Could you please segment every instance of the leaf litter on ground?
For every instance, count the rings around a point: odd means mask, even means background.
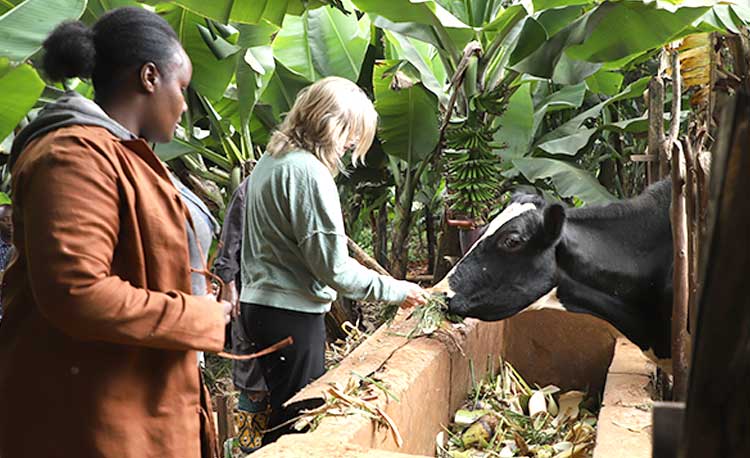
[[[516,457],[539,458],[590,458],[594,447],[596,430],[595,402],[580,391],[570,391],[562,394],[557,386],[536,387],[532,388],[510,364],[500,360],[500,370],[496,375],[491,368],[486,378],[476,383],[466,402],[454,415],[453,423],[437,435],[437,458],[509,458]]]

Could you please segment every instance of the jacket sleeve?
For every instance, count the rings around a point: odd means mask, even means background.
[[[400,303],[405,299],[411,287],[409,283],[379,274],[365,267],[349,256],[339,196],[333,179],[329,176],[323,179],[308,175],[305,183],[301,183],[295,198],[295,219],[292,223],[296,233],[298,245],[309,268],[318,280],[328,285],[346,297],[357,300],[374,300],[392,303]]]
[[[245,197],[247,182],[246,178],[235,191],[226,209],[225,216],[220,238],[221,245],[218,251],[214,264],[214,272],[225,282],[229,282],[235,280],[240,271],[240,267],[242,240],[244,227],[245,203]]]
[[[157,292],[136,287],[110,272],[120,230],[120,197],[117,177],[113,164],[81,139],[67,141],[65,151],[52,151],[41,158],[23,178],[21,203],[28,273],[33,294],[42,314],[56,327],[74,338],[177,350],[191,349],[217,351],[222,350],[224,337],[223,310],[213,301],[179,291]]]

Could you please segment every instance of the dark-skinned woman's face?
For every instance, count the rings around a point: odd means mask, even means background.
[[[144,133],[147,140],[160,143],[166,143],[172,140],[176,127],[187,107],[184,95],[192,77],[192,66],[189,58],[181,47],[177,47],[177,55],[160,76],[160,83],[155,86],[152,96],[153,110],[149,112],[148,121],[144,127]]]

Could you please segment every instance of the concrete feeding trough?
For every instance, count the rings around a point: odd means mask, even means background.
[[[476,379],[484,376],[488,359],[502,357],[514,366],[527,382],[540,385],[555,384],[563,390],[583,390],[602,396],[603,402],[599,417],[595,458],[645,458],[651,456],[651,406],[654,365],[607,323],[592,316],[548,310],[524,313],[500,322],[482,322],[471,319],[454,326],[451,339],[441,334],[409,340],[402,336],[410,330],[408,323],[398,321],[390,327],[382,327],[334,369],[296,395],[290,402],[294,403],[321,397],[333,381],[345,386],[353,372],[362,376],[373,375],[387,384],[388,389],[399,401],[381,396],[372,403],[381,407],[397,426],[404,443],[398,447],[391,433],[363,415],[331,416],[324,418],[313,432],[288,435],[252,455],[259,458],[304,457],[338,457],[397,458],[435,456],[435,437],[442,427],[449,424],[454,413],[465,400],[472,384],[470,365],[472,360]]]

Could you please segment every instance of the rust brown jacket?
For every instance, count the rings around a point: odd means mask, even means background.
[[[72,126],[57,129],[32,141],[14,165],[13,178],[15,244],[18,255],[6,273],[3,297],[6,313],[0,324],[0,458],[46,457],[197,458],[201,455],[200,432],[199,377],[195,350],[221,351],[224,337],[223,313],[215,302],[190,295],[190,275],[185,221],[189,216],[163,165],[143,140],[121,140],[102,127]]]

